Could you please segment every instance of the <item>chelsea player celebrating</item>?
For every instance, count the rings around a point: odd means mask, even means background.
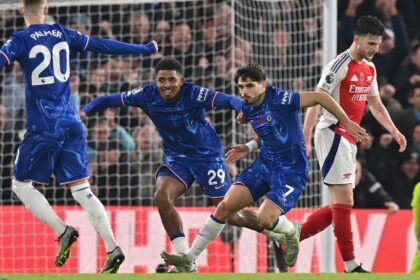
[[[43,24],[48,10],[46,0],[22,0],[20,10],[28,28],[14,33],[0,50],[0,69],[16,60],[20,63],[24,74],[26,111],[26,133],[17,153],[13,175],[12,189],[29,211],[52,228],[59,239],[59,249],[54,263],[58,267],[64,265],[70,254],[70,248],[78,237],[78,232],[72,227],[67,225],[58,217],[42,194],[32,186],[32,181],[48,184],[53,173],[58,182],[69,187],[74,198],[87,213],[91,223],[104,241],[108,254],[102,273],[115,273],[124,260],[124,255],[121,248],[117,246],[104,206],[90,190],[84,130],[83,125],[70,98],[69,78],[70,74],[69,51],[88,51],[112,54],[149,54],[157,52],[157,42],[151,42],[145,45],[126,44],[121,42],[90,37],[67,28],[60,24]]]
[[[261,151],[254,163],[240,174],[224,198],[218,205],[216,211],[208,219],[197,235],[190,250],[187,254],[170,254],[162,252],[162,256],[167,263],[178,267],[191,266],[208,244],[220,234],[230,216],[265,195],[266,199],[259,208],[257,214],[257,223],[274,232],[286,236],[286,249],[284,259],[288,266],[294,266],[298,253],[300,228],[299,224],[290,222],[284,215],[295,206],[308,181],[308,168],[309,164],[306,155],[302,127],[300,120],[300,109],[320,104],[335,116],[346,128],[348,133],[358,140],[366,136],[366,132],[355,123],[349,119],[343,110],[328,94],[321,92],[306,92],[286,91],[267,85],[265,72],[259,64],[251,64],[238,70],[235,79],[245,103],[242,108],[243,115],[250,123],[259,138]],[[233,162],[248,155],[251,149],[259,147],[254,140],[244,145],[237,145],[227,152],[227,162]]]
[[[204,193],[210,197],[214,205],[218,205],[225,195],[231,183],[223,156],[222,144],[212,125],[205,120],[205,111],[214,108],[228,108],[240,112],[243,104],[242,100],[224,93],[218,92],[184,81],[182,66],[180,62],[172,58],[164,58],[155,67],[155,82],[144,87],[130,91],[107,96],[101,96],[90,102],[79,115],[84,119],[88,115],[101,111],[108,107],[129,106],[141,107],[154,123],[163,140],[164,160],[156,172],[157,177],[155,199],[163,225],[172,242],[176,252],[180,254],[185,254],[189,251],[188,241],[184,234],[180,216],[174,206],[175,200],[187,190],[196,179]],[[228,220],[230,224],[262,231],[262,227],[257,223],[255,213],[251,211],[242,211],[240,215],[232,215]],[[187,266],[175,266],[179,272],[192,272],[196,271],[195,263]],[[271,234],[267,231],[263,231],[267,235]]]

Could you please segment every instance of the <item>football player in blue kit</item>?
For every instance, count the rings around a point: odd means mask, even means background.
[[[265,228],[281,235],[285,235],[286,249],[284,259],[288,266],[294,266],[298,254],[300,228],[299,224],[290,222],[284,215],[295,206],[308,181],[309,165],[305,150],[305,146],[300,118],[300,109],[320,104],[334,115],[346,128],[348,133],[356,139],[361,139],[366,136],[366,132],[354,122],[349,119],[343,110],[328,94],[321,92],[309,92],[287,91],[271,86],[267,86],[265,72],[259,64],[250,64],[237,71],[235,78],[244,102],[242,109],[245,118],[251,125],[259,139],[250,142],[244,145],[235,145],[226,154],[227,162],[231,163],[248,155],[251,150],[258,148],[258,141],[260,146],[260,154],[251,166],[242,171],[223,199],[218,205],[215,212],[208,219],[200,230],[188,254],[170,254],[162,252],[162,257],[167,263],[178,267],[191,266],[206,247],[212,241],[221,233],[229,217],[265,195],[267,197],[257,211],[257,222]]]
[[[121,248],[117,246],[104,206],[91,191],[89,182],[84,127],[70,98],[70,62],[69,57],[71,51],[79,52],[88,51],[110,54],[151,54],[157,52],[157,45],[155,41],[144,45],[129,44],[105,39],[93,38],[70,29],[60,24],[43,24],[48,11],[46,0],[22,0],[20,10],[27,27],[12,34],[10,38],[0,49],[0,69],[14,61],[19,61],[24,75],[26,114],[26,133],[17,153],[13,174],[12,189],[29,211],[53,229],[59,240],[59,247],[55,262],[56,267],[64,265],[70,255],[71,245],[79,238],[76,229],[64,223],[53,210],[43,195],[32,186],[32,182],[48,184],[53,173],[58,183],[69,187],[74,198],[86,212],[92,225],[104,241],[108,254],[106,262],[102,269],[102,273],[115,273],[124,260],[124,255]]]
[[[224,154],[221,140],[210,123],[205,118],[205,111],[216,108],[226,108],[241,112],[243,101],[230,95],[201,87],[193,83],[185,82],[181,62],[169,57],[159,61],[155,68],[155,82],[134,90],[107,96],[98,97],[85,106],[80,113],[82,120],[96,112],[102,111],[109,107],[130,106],[140,107],[152,120],[163,140],[163,149],[166,156],[156,172],[156,186],[155,201],[165,229],[170,238],[175,250],[179,254],[186,254],[189,249],[188,241],[183,231],[181,218],[174,206],[177,198],[186,192],[196,180],[206,195],[210,197],[215,206],[222,200],[231,184],[231,180],[224,159]],[[228,221],[233,225],[249,228],[260,231],[264,229],[256,222],[256,213],[251,211],[243,211],[238,215],[232,215]],[[196,271],[196,264],[189,266],[177,267],[179,272],[187,272]],[[270,236],[270,231],[262,231],[266,235]]]

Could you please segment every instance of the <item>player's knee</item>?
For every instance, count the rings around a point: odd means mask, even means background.
[[[354,202],[352,193],[351,195],[343,195],[340,197],[336,197],[334,205],[335,204],[343,204],[353,206]]]
[[[158,208],[159,207],[170,207],[174,205],[174,200],[170,198],[170,195],[163,190],[158,188],[154,194],[154,201]]]

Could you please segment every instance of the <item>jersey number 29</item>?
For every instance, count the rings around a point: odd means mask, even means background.
[[[40,52],[43,56],[43,60],[33,71],[31,76],[32,86],[42,85],[46,85],[55,83],[54,77],[61,82],[66,82],[70,75],[69,51],[69,47],[67,42],[60,42],[55,45],[52,49],[52,54],[46,46],[42,45],[37,45],[33,47],[30,51],[29,56],[30,59],[36,58]],[[60,51],[65,51],[66,69],[65,73],[61,73]],[[39,77],[44,70],[50,66],[52,61],[53,67],[54,76]]]
[[[225,171],[222,169],[218,169],[217,171],[213,170],[209,170],[207,175],[211,176],[210,177],[208,181],[208,183],[211,187],[211,185],[215,185],[217,184],[217,180],[215,180],[216,176],[219,178],[220,178],[222,185],[225,181]]]

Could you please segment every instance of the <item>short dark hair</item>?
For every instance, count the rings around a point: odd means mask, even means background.
[[[382,22],[376,17],[369,15],[365,16],[363,16],[358,19],[356,23],[356,26],[354,32],[355,35],[368,35],[379,36],[383,36],[385,28]]]
[[[164,70],[173,70],[182,75],[183,77],[183,68],[181,63],[177,60],[171,57],[161,59],[157,64],[156,63],[155,70],[156,75],[159,71]]]
[[[25,7],[26,6],[42,4],[46,4],[46,0],[24,0],[22,1]]]
[[[266,80],[266,75],[265,71],[262,66],[256,63],[250,63],[248,65],[238,69],[235,76],[235,83],[238,83],[239,79],[245,79],[249,78],[253,81],[260,82],[262,82]]]

